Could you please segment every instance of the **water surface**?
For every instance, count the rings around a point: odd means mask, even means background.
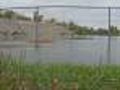
[[[35,48],[33,43],[33,45],[32,45],[21,42],[13,42],[15,43],[7,42],[3,43],[3,42],[0,43],[1,47],[1,51],[3,51],[8,54],[10,54],[16,57],[23,57],[23,55],[25,59],[30,62],[63,62],[72,63],[70,62],[78,63],[93,64],[97,64],[101,63],[106,64],[107,62],[107,54],[108,38],[106,37],[101,37],[95,36],[97,37],[93,37],[93,39],[89,39],[75,40],[62,40],[56,41],[52,43],[46,44],[39,44],[39,48]],[[120,37],[112,37],[111,46],[111,51],[112,49],[111,56],[111,63],[114,64],[120,64]],[[3,48],[4,47],[6,48]]]

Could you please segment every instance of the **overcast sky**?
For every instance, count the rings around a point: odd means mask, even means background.
[[[119,6],[120,2],[120,0],[0,0],[0,5],[3,6],[9,6],[24,5],[33,5],[48,4],[70,4],[85,5],[93,5],[98,6],[98,5],[102,6],[106,6],[110,5],[111,6],[116,5],[114,6]]]
[[[86,10],[70,9],[58,9],[52,8],[54,9],[40,10],[40,14],[45,14],[47,18],[48,17],[50,18],[54,17],[61,21],[74,21],[76,23],[83,25],[85,25],[97,27],[97,26],[102,27],[107,27],[107,18],[108,20],[107,14],[108,14],[106,10]],[[98,6],[120,6],[120,0],[0,0],[0,5],[1,7],[16,6],[29,6],[44,5],[48,4],[51,5],[55,4],[74,5],[72,4],[77,5],[81,5]],[[120,10],[113,10],[112,13],[112,21],[114,25],[118,25],[119,27],[120,21]],[[27,12],[28,14],[28,11],[24,11],[24,13]]]

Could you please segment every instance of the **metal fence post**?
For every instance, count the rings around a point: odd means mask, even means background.
[[[38,22],[39,11],[39,7],[36,7],[36,10],[34,14],[35,27],[35,47],[38,48],[39,47],[38,42],[38,28],[39,20]]]
[[[108,34],[108,44],[107,57],[107,64],[110,64],[111,62],[111,7],[108,7],[108,31],[109,29]]]

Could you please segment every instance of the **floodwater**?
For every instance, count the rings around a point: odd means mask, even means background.
[[[18,58],[18,57],[21,58],[23,57],[26,61],[31,62],[40,62],[44,63],[53,62],[61,62],[74,63],[91,64],[107,64],[107,59],[108,41],[108,37],[102,37],[94,36],[93,39],[89,39],[73,40],[62,40],[56,41],[52,43],[43,44],[40,43],[38,48],[34,48],[35,44],[32,45],[21,42],[13,42],[15,43],[7,42],[5,43],[1,42],[0,44],[1,48],[0,50],[7,54],[11,55]],[[120,37],[112,37],[111,44],[111,63],[114,64],[120,64]]]

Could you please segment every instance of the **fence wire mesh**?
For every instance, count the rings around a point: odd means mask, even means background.
[[[117,76],[119,68],[117,67],[101,66],[107,64],[116,64],[120,63],[119,60],[119,41],[119,37],[120,33],[119,28],[119,7],[102,7],[80,6],[65,6],[59,5],[49,6],[45,6],[29,7],[12,7],[2,8],[0,11],[0,55],[1,59],[0,66],[1,64],[0,71],[0,77],[6,76],[5,77],[6,80],[10,74],[11,76],[14,71],[16,73],[11,77],[16,82],[10,85],[11,88],[5,90],[119,90],[120,86],[119,76]],[[87,67],[83,66],[78,66],[81,64],[92,65]],[[111,75],[112,70],[114,71],[115,77]],[[7,71],[7,75],[3,74]],[[69,63],[70,66],[65,65]],[[57,64],[56,67],[53,63]],[[4,89],[4,87],[0,90]],[[50,64],[51,66],[47,65]]]

